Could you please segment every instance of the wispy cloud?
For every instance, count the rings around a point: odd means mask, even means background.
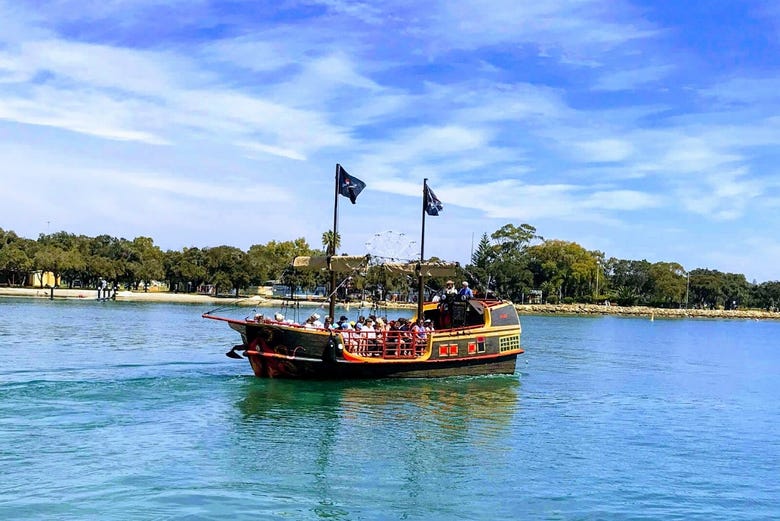
[[[210,243],[306,236],[316,245],[324,228],[322,207],[329,200],[334,164],[339,161],[370,186],[351,213],[360,213],[360,226],[344,231],[345,247],[355,252],[377,228],[415,229],[421,179],[428,178],[447,207],[432,244],[461,255],[455,244],[465,228],[489,232],[508,222],[531,222],[545,237],[559,231],[566,240],[588,240],[588,249],[616,249],[607,255],[636,254],[642,248],[692,264],[698,252],[711,250],[705,226],[728,227],[742,248],[771,253],[751,231],[757,221],[766,229],[776,229],[780,180],[775,164],[780,128],[776,54],[780,43],[770,34],[758,35],[767,47],[756,50],[725,36],[718,40],[719,49],[733,49],[733,65],[723,56],[711,67],[696,22],[656,4],[651,11],[627,1],[579,0],[475,2],[418,2],[395,0],[381,4],[327,0],[277,4],[154,1],[13,3],[0,0],[0,128],[6,160],[0,171],[5,180],[21,170],[40,187],[32,198],[21,181],[6,184],[13,201],[0,210],[1,220],[23,232],[51,220],[93,230],[98,222],[127,235],[141,231],[175,247],[176,240],[196,241],[198,219]],[[644,242],[637,230],[666,229],[695,240]],[[737,256],[724,254],[717,262],[769,275],[772,268]],[[63,203],[60,194],[75,184],[86,203],[75,208]],[[769,26],[780,19],[773,7],[750,11]],[[252,234],[240,233],[247,215],[253,215]],[[130,197],[137,211],[121,202]]]
[[[650,66],[618,71],[613,71],[605,74],[600,77],[593,87],[597,90],[616,91],[627,90],[657,82],[667,76],[674,68],[670,65],[661,65],[657,66]]]

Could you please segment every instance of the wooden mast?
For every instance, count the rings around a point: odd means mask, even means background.
[[[339,189],[339,174],[342,167],[337,163],[336,168],[334,186],[334,208],[333,225],[331,242],[328,246],[327,257],[327,261],[330,277],[330,288],[329,311],[329,316],[335,321],[336,288],[336,274],[331,268],[331,257],[335,256],[336,252],[337,230],[338,203]]]
[[[427,178],[425,178],[423,185],[422,208],[421,244],[420,253],[420,257],[418,265],[418,293],[417,298],[418,302],[417,311],[417,319],[419,320],[423,318],[424,295],[424,283],[423,270],[424,256],[425,234],[425,225],[427,190]]]

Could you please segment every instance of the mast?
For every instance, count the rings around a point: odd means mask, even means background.
[[[339,188],[339,174],[341,167],[337,162],[334,183],[334,204],[333,227],[332,231],[331,244],[328,245],[327,258],[328,267],[330,275],[330,286],[329,315],[333,319],[335,314],[336,294],[336,274],[330,267],[331,259],[336,253],[337,229],[338,204]]]
[[[427,190],[427,178],[425,178],[423,185],[422,208],[421,244],[420,253],[420,257],[418,267],[418,294],[417,319],[419,320],[423,318],[423,307],[424,301],[423,297],[424,291],[423,265],[424,259],[425,231],[426,202]]]

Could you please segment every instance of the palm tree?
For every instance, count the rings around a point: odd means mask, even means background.
[[[340,246],[340,236],[337,232],[334,239],[334,231],[327,231],[322,234],[322,244],[325,249],[327,255],[335,255],[335,253]]]

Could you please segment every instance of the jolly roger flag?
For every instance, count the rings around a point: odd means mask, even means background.
[[[430,187],[426,183],[425,188],[425,210],[428,215],[433,216],[438,216],[443,209],[443,205],[439,199],[436,196]]]
[[[356,203],[356,198],[365,187],[366,185],[364,182],[349,174],[338,164],[338,181],[339,193],[344,196],[349,198],[353,205]]]

